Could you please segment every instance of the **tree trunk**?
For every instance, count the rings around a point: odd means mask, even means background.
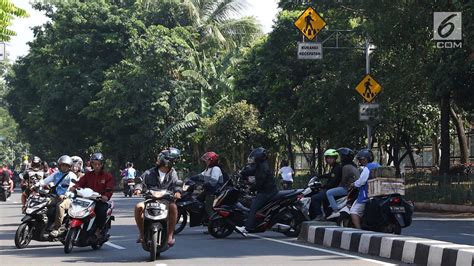
[[[318,160],[318,174],[319,176],[322,175],[323,159],[323,154],[321,148],[321,140],[318,136],[317,141],[317,150],[318,156],[317,154]]]
[[[432,138],[432,166],[434,167],[438,167],[439,165],[439,155],[440,157],[439,150],[438,137],[435,135],[433,135]]]
[[[441,119],[440,124],[441,122],[441,149],[440,172],[442,174],[447,174],[449,170],[450,162],[450,141],[449,128],[450,116],[449,118],[450,112],[450,98],[449,93],[441,98]]]
[[[465,164],[469,159],[469,153],[468,148],[467,139],[464,126],[464,121],[462,117],[462,116],[457,114],[454,108],[454,106],[451,106],[450,111],[450,115],[453,122],[456,128],[457,136],[459,144],[460,150],[460,160],[461,164]]]
[[[310,166],[310,173],[312,176],[316,175],[316,156],[317,142],[313,141],[312,145],[311,146],[312,152],[312,156]]]
[[[399,158],[400,146],[397,144],[394,145],[390,145],[393,146],[392,152],[393,151],[392,157],[393,155],[393,160],[396,171],[396,176],[399,177],[401,176],[400,169],[400,160]]]
[[[294,165],[295,163],[295,158],[293,150],[292,139],[292,134],[287,129],[286,138],[286,145],[288,154],[288,158],[290,165],[292,169],[295,169]],[[304,146],[302,152],[304,153]]]

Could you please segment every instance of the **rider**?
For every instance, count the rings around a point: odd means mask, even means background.
[[[248,157],[248,163],[240,173],[243,178],[247,178],[254,185],[250,188],[256,191],[257,193],[251,204],[250,210],[244,227],[236,226],[236,230],[240,232],[243,236],[247,236],[249,232],[255,231],[255,218],[257,210],[266,204],[270,199],[276,195],[278,191],[277,189],[275,180],[267,160],[267,151],[261,147],[253,150]],[[255,182],[252,182],[253,176]]]
[[[173,167],[174,163],[180,155],[180,151],[175,148],[169,148],[171,149],[161,151],[157,157],[156,166],[147,170],[139,177],[141,182],[136,185],[135,195],[140,195],[142,191],[166,189],[174,193],[175,198],[179,199],[181,196],[181,191],[177,184],[178,180],[178,176],[176,171]],[[177,207],[175,202],[169,203],[168,228],[168,245],[173,246],[175,242],[173,235],[176,223],[177,223]],[[144,240],[144,202],[139,202],[135,207],[135,219],[139,232],[139,237],[136,243],[142,243]]]
[[[215,196],[215,192],[222,186],[223,182],[223,174],[221,169],[218,165],[219,159],[218,155],[214,152],[210,151],[205,153],[200,159],[205,162],[206,168],[201,174],[191,177],[190,179],[197,182],[203,182],[203,192],[197,197],[199,201],[205,202],[205,207],[207,214],[211,217],[213,213],[213,207],[212,207]]]
[[[81,157],[77,156],[73,156],[71,157],[73,164],[71,169],[72,173],[73,171],[77,176],[78,181],[80,178],[84,176],[83,169],[82,171],[83,165],[83,161]]]
[[[64,196],[66,192],[73,184],[72,180],[77,180],[77,176],[72,172],[70,171],[73,161],[68,155],[63,155],[58,159],[59,171],[54,173],[46,178],[38,182],[39,186],[45,186],[52,182],[54,183],[51,193],[57,195],[58,197],[53,198],[50,203],[53,206],[55,206],[56,212],[54,227],[54,229],[50,234],[51,236],[56,237],[61,234],[67,229],[61,226],[67,210],[68,210],[71,204],[71,200]]]
[[[356,228],[361,229],[361,221],[360,217],[362,217],[365,208],[365,204],[368,199],[368,178],[369,180],[371,170],[381,167],[377,162],[374,162],[374,157],[372,151],[369,149],[362,149],[357,153],[356,157],[360,164],[363,168],[359,178],[352,185],[359,188],[359,193],[357,198],[350,209],[351,218],[353,223]]]
[[[348,194],[348,190],[351,184],[358,178],[360,174],[356,166],[353,161],[355,153],[351,149],[343,147],[337,150],[340,156],[340,160],[342,165],[342,169],[341,180],[337,187],[330,189],[326,192],[328,200],[333,211],[333,213],[326,219],[330,219],[339,217],[340,215],[335,196],[344,196]]]
[[[122,172],[124,172],[124,176],[123,178],[125,182],[130,179],[134,179],[135,178],[137,173],[135,168],[133,166],[135,165],[131,162],[127,162],[126,165],[126,169]],[[125,183],[124,185],[126,185]]]
[[[331,168],[330,172],[325,174],[320,177],[322,179],[329,179],[324,186],[323,184],[321,191],[311,197],[310,210],[310,218],[317,220],[324,220],[324,216],[321,207],[322,204],[327,204],[328,199],[327,195],[327,191],[331,189],[336,188],[340,183],[342,179],[342,167],[337,161],[339,154],[335,149],[329,149],[324,152],[325,161]]]
[[[5,163],[2,169],[0,169],[0,174],[1,180],[0,184],[3,184],[3,182],[7,182],[10,186],[10,192],[13,192],[14,190],[14,183],[12,179],[13,179],[13,173],[8,167]]]
[[[98,193],[102,195],[101,200],[97,202],[95,207],[96,219],[96,226],[97,226],[95,234],[98,237],[103,237],[101,234],[106,221],[107,213],[109,206],[108,202],[112,196],[114,188],[114,179],[112,175],[104,170],[104,165],[105,159],[102,153],[94,153],[90,158],[91,163],[93,171],[88,172],[69,190],[73,191],[77,188],[89,188]]]
[[[57,162],[53,161],[49,163],[48,175],[51,175],[60,170],[58,168]]]
[[[27,209],[25,208],[26,200],[31,192],[31,187],[46,176],[46,174],[43,169],[42,161],[41,160],[38,156],[34,156],[29,167],[23,174],[21,185],[22,191],[21,199],[22,205],[22,212],[23,212]]]

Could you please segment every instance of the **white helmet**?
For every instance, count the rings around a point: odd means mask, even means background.
[[[66,155],[61,156],[58,160],[58,166],[62,164],[65,164],[70,166],[71,167],[73,163],[73,161],[70,156]]]
[[[79,164],[79,166],[81,169],[83,165],[83,161],[81,157],[77,156],[72,156],[71,158],[73,162],[73,164]]]

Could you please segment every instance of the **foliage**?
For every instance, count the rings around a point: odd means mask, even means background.
[[[16,17],[27,17],[28,15],[26,11],[22,9],[17,7],[9,0],[0,0],[0,41],[4,42],[5,41],[9,41],[11,37],[16,35],[16,33],[8,28],[12,23],[12,20]]]

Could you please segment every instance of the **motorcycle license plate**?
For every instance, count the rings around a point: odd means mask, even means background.
[[[405,213],[405,209],[404,207],[392,206],[390,208],[392,213]]]

